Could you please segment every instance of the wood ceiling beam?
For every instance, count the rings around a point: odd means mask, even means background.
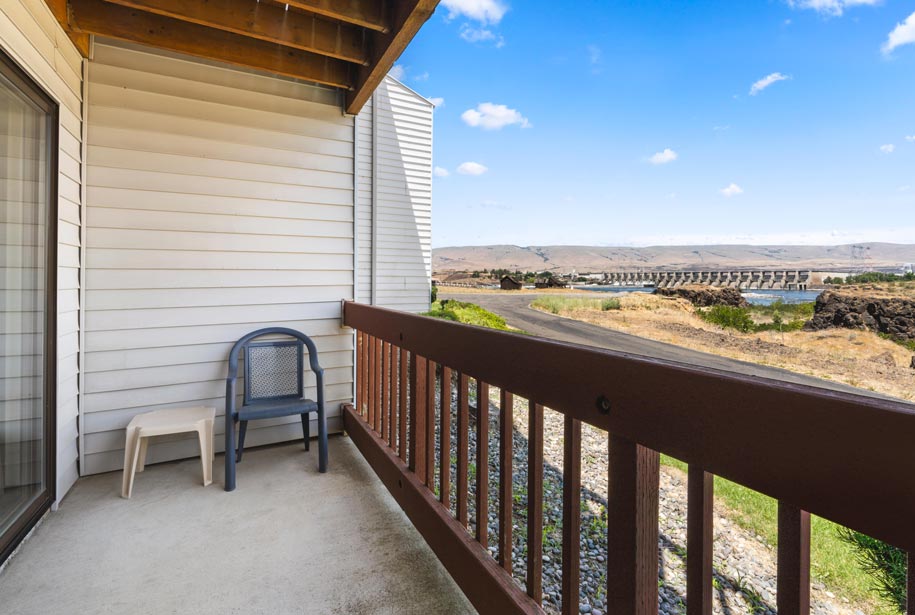
[[[45,0],[48,6],[59,23],[62,27],[69,38],[83,57],[89,57],[90,36],[86,34],[74,32],[69,28],[68,4],[67,0]]]
[[[354,115],[359,112],[424,23],[430,18],[440,0],[401,0],[394,3],[391,10],[392,15],[390,21],[392,28],[389,32],[371,32],[371,47],[374,51],[370,65],[358,67],[354,89],[346,94],[345,112]]]
[[[400,0],[282,0],[289,6],[344,22],[356,25],[380,32],[390,32],[389,24],[385,17],[387,11],[385,5],[392,1],[396,2]]]
[[[77,33],[94,34],[156,47],[190,55],[256,69],[349,90],[353,87],[351,65],[340,60],[220,30],[116,5],[102,0],[70,0],[70,28]]]
[[[255,2],[251,0],[209,0],[202,2],[195,0],[105,0],[111,3],[254,38],[359,64],[366,65],[369,61],[362,29],[352,25],[334,22],[311,14],[285,10],[278,5]]]

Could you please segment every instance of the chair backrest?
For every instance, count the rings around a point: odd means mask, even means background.
[[[303,344],[300,340],[287,341],[250,342],[245,347],[245,377],[244,398],[245,404],[261,400],[275,400],[291,398],[301,398],[303,394]]]
[[[319,401],[323,401],[323,371],[318,362],[316,346],[310,338],[301,332],[286,328],[275,327],[257,330],[248,334],[236,342],[229,354],[228,379],[232,390],[238,371],[238,359],[240,353],[244,352],[244,367],[245,373],[244,404],[256,401],[301,398],[304,394],[304,352],[307,347],[309,364],[317,377]],[[282,335],[293,338],[267,341],[257,341],[260,337]]]

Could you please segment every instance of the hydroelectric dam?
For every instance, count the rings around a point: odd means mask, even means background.
[[[789,290],[806,290],[812,286],[822,286],[826,277],[846,277],[847,273],[819,272],[804,270],[777,270],[755,269],[754,270],[676,271],[607,272],[603,274],[600,284],[624,286],[653,286],[661,288],[674,288],[686,285],[706,285],[716,287],[729,287],[744,290],[768,289]]]

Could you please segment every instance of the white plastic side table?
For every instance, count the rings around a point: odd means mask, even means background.
[[[126,438],[122,492],[122,498],[131,498],[135,473],[144,471],[149,437],[176,433],[197,432],[199,440],[204,487],[212,483],[212,465],[215,454],[213,433],[215,416],[215,407],[187,407],[185,408],[172,408],[140,414],[132,418],[126,429]]]

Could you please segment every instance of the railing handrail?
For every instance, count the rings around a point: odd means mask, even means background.
[[[481,328],[345,301],[343,324],[365,333],[604,430],[663,453],[909,551],[915,550],[915,532],[909,527],[915,513],[915,411],[909,404],[677,363],[659,359]]]

